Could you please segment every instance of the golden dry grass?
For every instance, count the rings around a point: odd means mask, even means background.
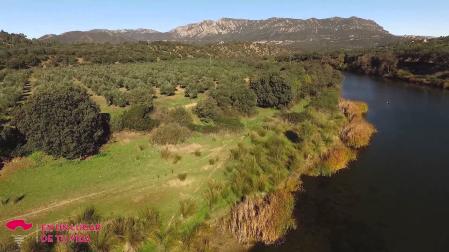
[[[26,157],[17,157],[19,158],[15,158],[9,162],[5,164],[5,165],[1,171],[0,172],[0,177],[3,178],[4,178],[21,169],[27,168],[31,167],[35,165],[35,162],[32,160]]]
[[[325,158],[324,162],[324,166],[326,167],[333,173],[339,170],[347,167],[349,163],[353,160],[355,160],[356,156],[355,151],[352,150],[340,142],[333,148],[328,152]]]
[[[369,123],[362,118],[358,118],[352,120],[349,124],[344,127],[341,133],[341,137],[342,141],[344,141],[346,145],[352,148],[360,148],[364,147],[368,145],[370,141],[372,136],[376,131],[373,125]]]
[[[347,118],[350,120],[352,120],[357,117],[361,117],[366,113],[368,112],[368,106],[365,102],[357,101],[341,100],[339,103],[339,107]]]
[[[349,122],[342,130],[340,136],[341,139],[347,146],[355,149],[364,147],[368,145],[370,141],[372,136],[376,131],[375,127],[364,119],[363,116],[368,110],[368,106],[366,103],[358,101],[340,100],[339,106],[343,113],[348,118]]]

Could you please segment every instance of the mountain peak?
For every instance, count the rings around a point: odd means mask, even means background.
[[[336,17],[321,19],[314,18],[306,19],[300,19],[273,17],[268,19],[258,20],[239,19],[223,17],[217,20],[206,20],[181,26],[165,33],[158,32],[154,30],[141,28],[133,30],[129,29],[113,30],[93,30],[85,32],[70,32],[55,36],[40,38],[43,39],[52,39],[67,43],[88,42],[97,42],[101,43],[105,42],[116,43],[138,41],[155,41],[160,40],[175,41],[195,43],[210,43],[239,41],[242,42],[260,42],[265,43],[269,42],[278,43],[319,43],[331,45],[358,44],[357,40],[365,43],[376,43],[394,37],[374,21],[357,17],[341,18],[343,17]]]

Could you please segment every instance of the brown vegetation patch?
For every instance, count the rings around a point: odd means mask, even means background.
[[[114,140],[118,142],[127,144],[128,143],[132,140],[138,139],[144,135],[143,133],[128,131],[119,131],[121,132],[114,133],[112,137],[113,139]]]
[[[279,190],[264,196],[257,196],[245,199],[244,201],[234,207],[231,211],[227,226],[228,228],[241,243],[262,242],[266,244],[272,244],[279,240],[288,230],[295,227],[295,223],[292,214],[294,206],[294,198],[291,192],[284,190]]]
[[[4,178],[8,176],[21,169],[32,167],[36,164],[35,163],[34,161],[26,157],[17,157],[19,158],[15,158],[8,162],[4,165],[3,169],[0,170],[0,178]]]
[[[169,123],[167,124],[163,124],[158,127],[152,131],[150,136],[150,140],[153,144],[162,145],[172,145],[184,143],[191,135],[193,133],[187,128],[175,123]]]
[[[368,106],[365,102],[357,101],[341,100],[339,103],[339,107],[347,118],[350,120],[352,120],[357,117],[361,117],[366,113],[368,112]]]
[[[189,109],[193,108],[197,106],[197,102],[193,102],[195,103],[191,103],[183,106],[185,107],[183,108]]]
[[[181,180],[178,178],[170,180],[167,183],[169,187],[179,187],[186,186],[192,184],[194,180],[189,178],[184,179],[186,180]]]
[[[368,110],[368,105],[363,102],[343,100],[339,104],[340,108],[346,117],[348,118],[349,122],[342,130],[340,136],[341,140],[348,146],[355,149],[367,146],[370,141],[372,136],[376,131],[373,125],[366,121],[363,116]]]
[[[324,161],[324,166],[333,173],[341,169],[346,168],[350,161],[355,160],[356,156],[355,152],[349,148],[344,145],[343,143],[339,143],[327,153],[327,154]]]
[[[376,131],[373,125],[369,123],[362,118],[357,118],[359,119],[354,119],[347,125],[343,129],[340,136],[343,142],[350,147],[355,148],[359,148],[364,147],[368,145],[370,141],[372,136]]]
[[[185,154],[189,153],[193,153],[200,150],[202,147],[202,145],[197,143],[193,143],[191,144],[173,145],[167,145],[164,147],[173,152],[176,152]]]

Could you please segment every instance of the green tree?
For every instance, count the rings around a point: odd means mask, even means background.
[[[83,157],[95,153],[104,141],[108,131],[107,125],[104,118],[100,113],[98,106],[90,100],[88,94],[80,88],[70,86],[56,86],[58,87],[47,88],[39,91],[29,98],[25,104],[15,113],[15,117],[13,122],[17,127],[26,137],[28,147],[34,150],[41,150],[49,154],[56,156],[60,156],[71,159]]]
[[[239,84],[232,82],[228,83],[224,83],[216,89],[211,92],[211,96],[216,102],[219,107],[224,110],[233,110],[246,115],[253,113],[256,105],[256,96],[253,91],[249,89],[243,84]]]
[[[257,105],[261,107],[276,107],[278,108],[287,106],[293,99],[293,94],[291,86],[281,77],[275,74],[271,74],[261,78],[250,83],[250,87],[255,93],[257,97]]]

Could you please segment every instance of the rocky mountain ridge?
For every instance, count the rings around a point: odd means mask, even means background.
[[[168,32],[160,32],[149,29],[133,29],[115,30],[98,29],[87,31],[72,31],[57,35],[45,35],[39,39],[43,41],[57,41],[63,43],[116,43],[146,41],[172,41],[192,43],[251,42],[283,44],[301,43],[306,44],[314,43],[331,44],[339,44],[347,42],[350,44],[358,41],[365,42],[379,43],[390,40],[395,37],[374,21],[355,17],[346,18],[334,17],[333,18],[319,19],[313,18],[309,19],[273,18],[262,20],[255,20],[224,18],[217,20],[205,20],[200,22],[178,27]]]

